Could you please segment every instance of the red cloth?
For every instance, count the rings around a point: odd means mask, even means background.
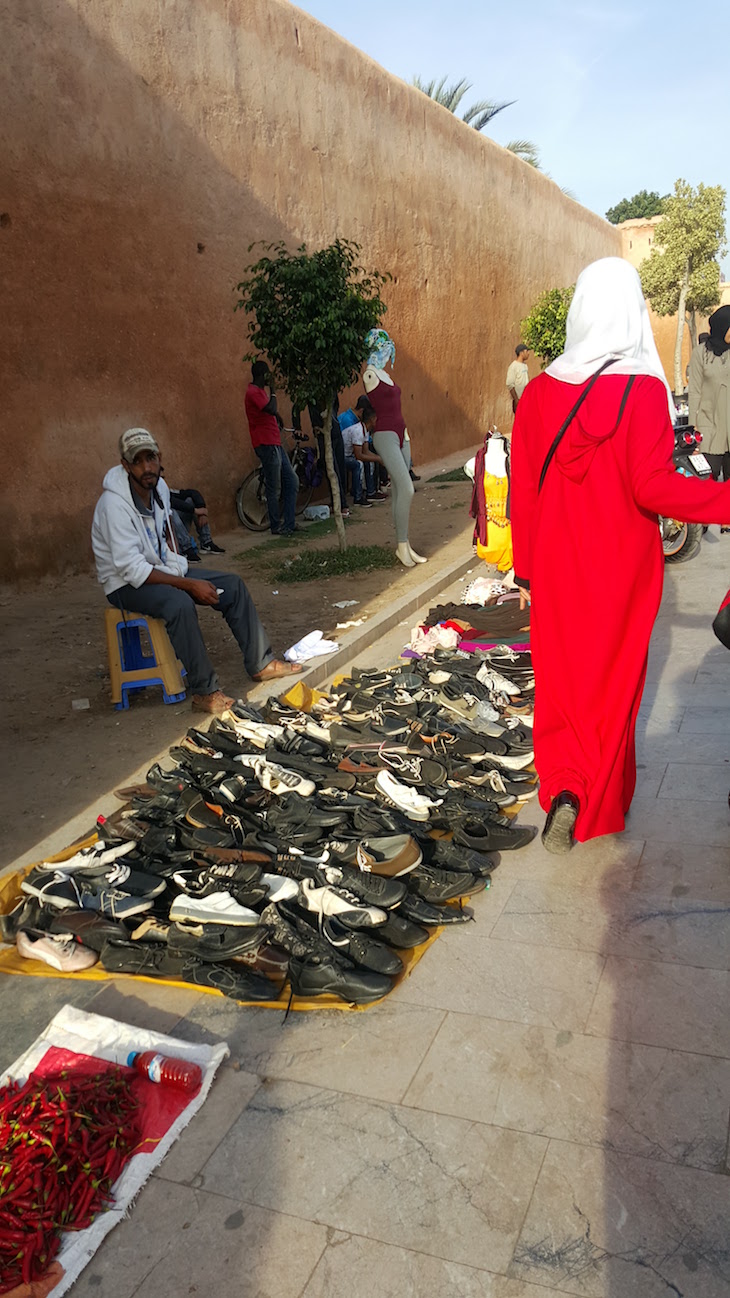
[[[398,436],[401,447],[403,446],[406,426],[401,407],[401,388],[394,382],[390,384],[381,380],[367,395],[377,415],[377,424],[376,431],[394,431]]]
[[[281,439],[279,426],[275,416],[269,413],[263,414],[263,407],[269,403],[269,396],[263,388],[251,383],[247,389],[245,397],[245,409],[248,421],[252,445],[255,449],[260,445],[281,445]]]
[[[486,547],[487,541],[487,524],[486,501],[484,485],[484,467],[486,455],[487,438],[477,453],[475,459],[473,486],[470,510],[470,516],[476,520],[473,536],[474,544],[478,541],[481,545]]]
[[[664,564],[656,513],[698,523],[730,523],[730,485],[679,476],[672,463],[673,437],[663,384],[648,376],[637,377],[619,428],[615,427],[627,377],[601,376],[560,443],[538,497],[538,478],[550,444],[583,389],[543,374],[529,384],[518,405],[512,439],[512,524],[516,575],[532,582],[531,638],[536,684],[534,743],[542,806],[546,809],[562,789],[574,792],[581,801],[575,836],[580,841],[622,830],[636,784],[635,726],[645,680],[649,641],[661,600]]]

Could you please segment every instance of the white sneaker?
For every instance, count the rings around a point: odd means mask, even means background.
[[[284,734],[284,727],[279,725],[256,722],[247,718],[240,718],[233,711],[229,710],[221,714],[220,720],[234,731],[237,738],[247,740],[260,749],[264,749],[271,743],[282,738]]]
[[[67,972],[78,972],[89,968],[96,964],[99,958],[98,954],[84,947],[72,939],[47,936],[34,939],[21,930],[16,937],[16,948],[23,958],[40,961],[60,971]]]
[[[42,861],[36,868],[44,871],[57,872],[61,871],[65,874],[71,874],[78,870],[91,871],[107,866],[135,849],[137,845],[135,841],[130,840],[109,848],[101,841],[87,848],[81,850],[63,862]]]
[[[485,662],[479,669],[477,673],[477,680],[492,690],[510,695],[517,695],[521,693],[520,687],[516,685]]]
[[[200,898],[184,895],[177,896],[170,906],[169,917],[171,921],[186,921],[205,924],[241,925],[252,926],[260,923],[260,916],[250,908],[240,905],[227,891],[220,891]]]
[[[303,797],[309,797],[316,791],[314,782],[302,776],[297,772],[263,759],[258,759],[254,766],[256,777],[263,788],[279,796],[294,792]]]
[[[387,922],[387,913],[380,908],[366,905],[353,893],[343,887],[324,886],[319,888],[314,880],[303,879],[299,886],[299,905],[323,918],[333,916],[352,927],[375,927]]]
[[[518,771],[523,770],[532,765],[534,761],[534,752],[531,751],[525,754],[511,755],[506,755],[484,754],[492,763],[507,770],[513,770]],[[473,764],[477,766],[480,759],[473,759]]]
[[[267,902],[276,902],[290,899],[298,895],[299,887],[297,881],[285,876],[266,873],[262,873],[260,882],[268,888]]]
[[[431,808],[441,805],[442,799],[432,800],[424,795],[418,793],[415,788],[403,785],[393,777],[388,770],[380,770],[376,778],[376,786],[383,795],[386,801],[400,810],[411,819],[423,822],[428,820]]]

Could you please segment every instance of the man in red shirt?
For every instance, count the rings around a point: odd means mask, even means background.
[[[282,446],[279,422],[277,416],[277,402],[267,362],[259,360],[252,364],[252,381],[246,390],[245,407],[253,447],[263,467],[270,528],[273,535],[289,535],[295,531],[295,503],[299,486],[298,479],[290,463],[286,449]],[[280,499],[283,507],[283,522],[279,514]]]

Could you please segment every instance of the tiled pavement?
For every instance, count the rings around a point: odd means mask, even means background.
[[[2,1037],[6,1062],[27,1042],[40,999],[45,1019],[65,1000],[194,1040],[228,1040],[232,1054],[207,1103],[140,1197],[128,1220],[111,1234],[72,1291],[76,1298],[164,1298],[213,1293],[229,1298],[541,1298],[579,1294],[592,1298],[725,1298],[730,1290],[730,1180],[727,1157],[730,1092],[730,868],[727,792],[730,787],[730,656],[712,637],[709,623],[728,582],[730,543],[712,529],[697,560],[668,573],[665,599],[654,638],[640,738],[640,787],[625,834],[577,849],[566,859],[547,857],[539,845],[503,857],[490,893],[476,900],[478,923],[445,933],[389,1002],[368,1012],[281,1016],[190,993],[160,989],[16,980],[12,987],[15,1029]],[[522,819],[540,821],[540,811],[528,809]]]

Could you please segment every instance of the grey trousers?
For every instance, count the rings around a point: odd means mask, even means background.
[[[401,448],[396,432],[383,430],[373,433],[373,446],[375,451],[382,459],[391,481],[392,506],[397,544],[408,542],[408,532],[409,518],[414,489],[409,472],[411,460],[409,442],[405,442]]]
[[[137,588],[127,584],[107,596],[109,603],[118,608],[134,613],[146,614],[164,620],[170,640],[187,673],[186,687],[195,695],[213,694],[219,687],[218,680],[207,653],[198,621],[196,604],[187,593],[173,586],[145,584]],[[260,672],[274,655],[250,594],[242,580],[236,574],[197,568],[193,578],[210,582],[223,591],[215,608],[224,616],[241,650],[246,671],[252,676]]]

